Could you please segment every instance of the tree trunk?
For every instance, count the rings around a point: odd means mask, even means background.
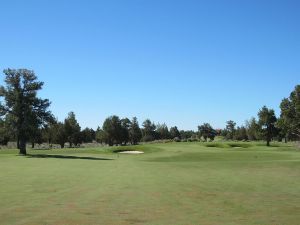
[[[33,143],[32,141],[32,149],[34,149],[35,145],[34,141]]]
[[[62,149],[64,148],[65,143],[62,143],[60,144]]]
[[[22,138],[20,138],[19,143],[19,151],[20,149],[19,154],[23,155],[26,155],[27,154],[26,149],[26,140]]]
[[[270,146],[270,141],[271,140],[267,139],[267,146]]]
[[[20,149],[20,144],[19,137],[17,137],[17,149]]]
[[[266,137],[267,141],[267,146],[270,146],[270,142],[272,138],[271,132],[273,132],[269,129],[268,128]]]

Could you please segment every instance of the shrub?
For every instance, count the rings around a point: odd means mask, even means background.
[[[142,139],[143,142],[149,142],[154,141],[154,137],[151,135],[145,135]]]
[[[181,139],[178,137],[176,137],[172,140],[175,142],[181,142]]]

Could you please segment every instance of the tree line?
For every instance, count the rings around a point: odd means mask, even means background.
[[[297,85],[288,98],[283,99],[280,104],[280,108],[281,112],[279,117],[277,118],[273,109],[270,109],[264,106],[260,109],[257,116],[258,120],[254,117],[247,121],[244,126],[236,127],[236,122],[229,120],[225,129],[220,132],[222,136],[229,140],[249,140],[251,141],[264,140],[267,142],[267,146],[269,146],[271,141],[274,140],[287,142],[292,141],[299,141],[300,137],[300,85]]]
[[[26,143],[30,142],[33,148],[36,143],[40,144],[47,142],[50,147],[54,144],[59,144],[61,148],[65,148],[65,142],[70,147],[78,146],[82,143],[96,142],[109,145],[135,145],[141,142],[148,142],[158,140],[189,141],[213,141],[216,136],[221,136],[227,140],[250,141],[265,140],[269,146],[272,140],[285,141],[295,141],[300,139],[300,85],[296,86],[288,98],[284,98],[280,105],[281,113],[279,118],[277,118],[273,109],[270,109],[265,106],[260,109],[257,115],[257,119],[254,117],[249,120],[242,126],[236,126],[235,122],[231,120],[227,121],[226,127],[222,130],[213,128],[208,122],[198,126],[198,131],[191,131],[179,130],[176,126],[168,128],[165,123],[157,124],[148,119],[145,120],[140,127],[139,123],[136,117],[131,119],[127,118],[119,118],[116,114],[105,119],[104,123],[95,130],[88,128],[82,129],[77,120],[74,112],[70,112],[64,121],[58,121],[49,109],[50,103],[48,99],[40,99],[37,94],[42,88],[44,83],[39,81],[33,71],[25,69],[7,69],[3,71],[5,77],[4,81],[6,86],[0,86],[0,144],[5,145],[10,141],[15,141],[21,154],[26,154]]]

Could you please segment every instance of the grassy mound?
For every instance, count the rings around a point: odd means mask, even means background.
[[[224,143],[209,143],[204,145],[207,147],[222,148],[248,148],[252,146],[251,144],[245,143],[226,143],[222,142]]]

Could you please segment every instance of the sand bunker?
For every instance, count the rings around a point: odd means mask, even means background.
[[[118,153],[125,154],[142,154],[145,152],[139,151],[122,151]]]

